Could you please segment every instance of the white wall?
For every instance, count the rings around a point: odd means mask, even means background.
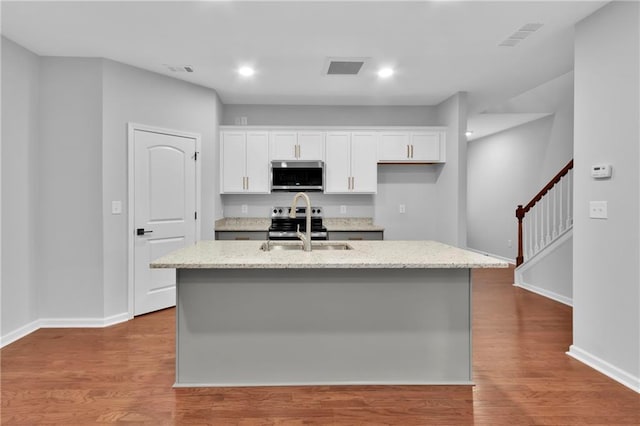
[[[432,240],[437,238],[437,223],[440,210],[437,201],[438,194],[437,189],[439,176],[443,165],[378,165],[378,192],[374,199],[375,214],[374,218],[375,223],[385,228],[384,238],[395,240]],[[399,204],[405,204],[405,213],[399,214]]]
[[[640,175],[639,171],[640,145],[639,119],[640,115],[640,5],[636,2],[611,2],[576,25],[575,64],[575,132],[574,154],[575,162],[574,207],[574,272],[573,344],[570,350],[571,354],[640,391]],[[589,166],[604,161],[613,165],[613,178],[598,182],[589,177]],[[588,207],[591,200],[608,200],[608,221],[588,218]]]
[[[104,300],[106,317],[127,312],[127,231],[127,123],[131,122],[201,134],[201,213],[201,239],[214,239],[213,225],[215,214],[215,201],[218,191],[218,151],[217,144],[218,130],[219,102],[216,91],[109,60],[103,60],[103,94],[104,98],[103,123],[102,167],[103,171],[102,202],[104,250]],[[111,203],[115,199],[123,202],[123,215],[111,215]]]
[[[288,105],[224,105],[222,124],[227,125],[242,124],[235,120],[246,116],[248,125],[288,125],[311,126],[315,125],[376,126],[415,126],[438,125],[438,120],[436,108],[431,106],[312,106]]]
[[[573,90],[571,88],[561,95],[557,110],[554,114],[468,143],[468,246],[477,250],[515,260],[517,253],[517,221],[514,213],[519,204],[525,205],[570,161],[573,155]],[[511,240],[511,248],[507,242]]]
[[[570,230],[546,249],[528,262],[516,269],[514,285],[519,286],[565,304],[573,306],[573,232]]]
[[[201,134],[202,188],[202,238],[213,239],[213,224],[217,206],[218,123],[221,116],[221,105],[215,91],[103,59],[91,59],[40,57],[3,38],[3,124],[2,135],[5,148],[2,167],[3,216],[2,327],[3,342],[27,332],[41,324],[98,324],[127,312],[127,122],[135,122]],[[111,216],[111,200],[123,200],[124,214]]]
[[[436,222],[437,232],[434,239],[449,244],[463,248],[467,246],[467,144],[465,135],[467,119],[467,97],[465,92],[459,92],[437,106],[438,121],[447,127],[446,162],[443,166],[438,179],[437,192],[437,202],[438,213]]]
[[[35,215],[38,210],[37,199],[37,170],[33,158],[37,155],[38,143],[39,60],[37,56],[6,38],[1,37],[2,61],[2,166],[2,280],[2,302],[0,335],[4,337],[38,319],[37,292],[35,277],[33,272],[36,264]]]
[[[40,88],[40,142],[37,155],[38,181],[38,211],[37,215],[38,255],[37,274],[41,318],[103,318],[103,273],[102,196],[102,61],[98,59],[86,59],[42,57],[41,61]]]

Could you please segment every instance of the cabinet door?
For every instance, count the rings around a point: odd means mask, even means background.
[[[245,132],[221,132],[221,162],[220,166],[221,172],[221,193],[237,193],[244,192],[244,188],[246,164],[246,136]]]
[[[271,160],[293,160],[297,159],[297,132],[293,131],[272,131],[270,136],[271,152]]]
[[[246,141],[246,175],[247,179],[246,184],[246,192],[255,193],[270,193],[270,182],[269,175],[270,171],[269,156],[269,143],[268,132],[247,132]]]
[[[308,161],[324,161],[324,140],[325,134],[322,132],[305,131],[297,133],[298,153],[298,159]]]
[[[377,166],[376,143],[377,142],[376,133],[372,132],[354,132],[351,136],[351,167],[352,185],[351,192],[364,193],[377,193]]]
[[[380,132],[379,136],[378,151],[378,161],[383,162],[406,161],[410,161],[410,142],[409,133],[405,131],[398,131],[396,132]]]
[[[433,132],[413,132],[411,135],[411,139],[412,153],[411,160],[415,161],[434,162],[440,162],[441,160],[440,150],[441,144],[441,133],[435,131]]]
[[[325,193],[344,193],[349,192],[349,184],[351,175],[350,171],[350,143],[351,136],[349,132],[329,132],[326,137],[325,148]]]

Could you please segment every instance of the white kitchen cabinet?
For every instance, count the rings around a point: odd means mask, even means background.
[[[378,162],[383,163],[441,163],[445,161],[445,131],[433,130],[435,131],[386,131],[380,132],[378,144]]]
[[[377,193],[377,173],[376,132],[328,132],[326,137],[325,150],[325,193]]]
[[[323,151],[324,153],[324,139],[325,133],[318,131],[272,131],[270,136],[271,150],[271,160],[291,160],[320,161],[324,160]]]
[[[221,136],[221,161],[220,165],[221,175],[221,193],[269,193],[269,146],[268,131],[222,131]]]

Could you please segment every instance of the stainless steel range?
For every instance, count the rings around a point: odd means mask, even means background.
[[[271,215],[271,225],[268,232],[268,238],[271,240],[297,240],[296,230],[299,225],[301,232],[306,232],[306,207],[296,207],[295,218],[290,218],[289,214],[292,208],[288,207],[273,207]],[[323,212],[321,207],[311,207],[311,240],[327,240],[327,230],[322,223]]]

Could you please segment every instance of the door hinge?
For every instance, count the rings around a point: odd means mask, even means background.
[[[194,219],[198,220],[197,219],[197,212],[194,212]]]

